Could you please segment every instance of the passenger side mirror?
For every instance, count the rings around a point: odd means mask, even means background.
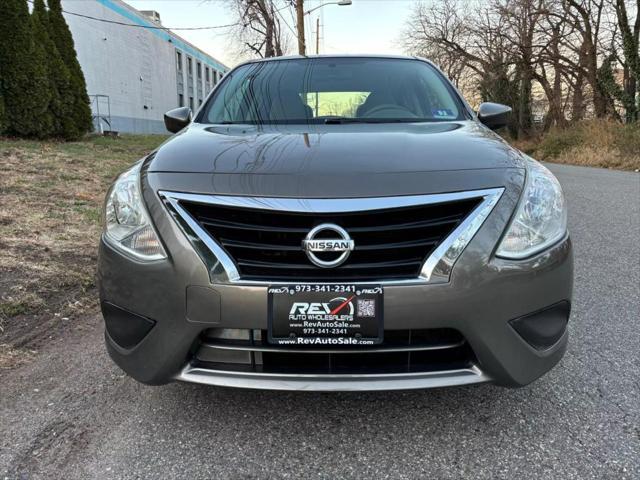
[[[192,119],[192,113],[190,107],[181,107],[169,111],[164,114],[164,122],[167,130],[172,133],[176,133],[178,132],[190,124]]]
[[[477,116],[480,122],[481,122],[490,129],[495,130],[505,126],[508,124],[509,117],[512,111],[511,107],[504,105],[495,103],[485,102],[480,105]]]

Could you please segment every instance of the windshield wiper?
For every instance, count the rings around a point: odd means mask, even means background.
[[[342,117],[332,117],[323,119],[325,124],[338,124],[361,123],[409,123],[422,121],[419,119],[404,119],[382,118],[364,118]]]

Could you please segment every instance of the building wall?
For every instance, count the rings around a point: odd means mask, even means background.
[[[179,37],[163,30],[153,30],[100,22],[71,15],[65,15],[73,36],[80,63],[86,80],[94,114],[106,115],[109,103],[111,114],[111,127],[102,121],[102,129],[130,133],[166,133],[162,117],[165,112],[182,104],[188,106],[192,97],[193,108],[197,108],[214,85],[213,78],[219,79],[227,68],[223,65]],[[139,12],[118,0],[62,0],[63,9],[75,13],[125,23],[152,26],[156,24]],[[191,59],[192,71],[189,76],[187,59]],[[182,68],[178,68],[178,58],[183,62]],[[205,81],[208,68],[210,83]],[[101,130],[96,118],[96,129]],[[198,64],[201,74],[198,78]]]

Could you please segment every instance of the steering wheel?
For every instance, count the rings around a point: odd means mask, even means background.
[[[416,114],[410,110],[404,107],[398,105],[390,104],[381,104],[376,106],[365,112],[365,114],[361,117],[368,118],[377,117],[379,113],[384,111],[386,113],[381,118],[397,117],[406,118],[417,118]]]

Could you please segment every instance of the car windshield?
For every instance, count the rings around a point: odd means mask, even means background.
[[[424,122],[464,119],[463,109],[452,88],[435,68],[421,60],[382,58],[310,58],[249,63],[231,72],[209,102],[199,118],[199,122],[217,124],[284,124]]]

